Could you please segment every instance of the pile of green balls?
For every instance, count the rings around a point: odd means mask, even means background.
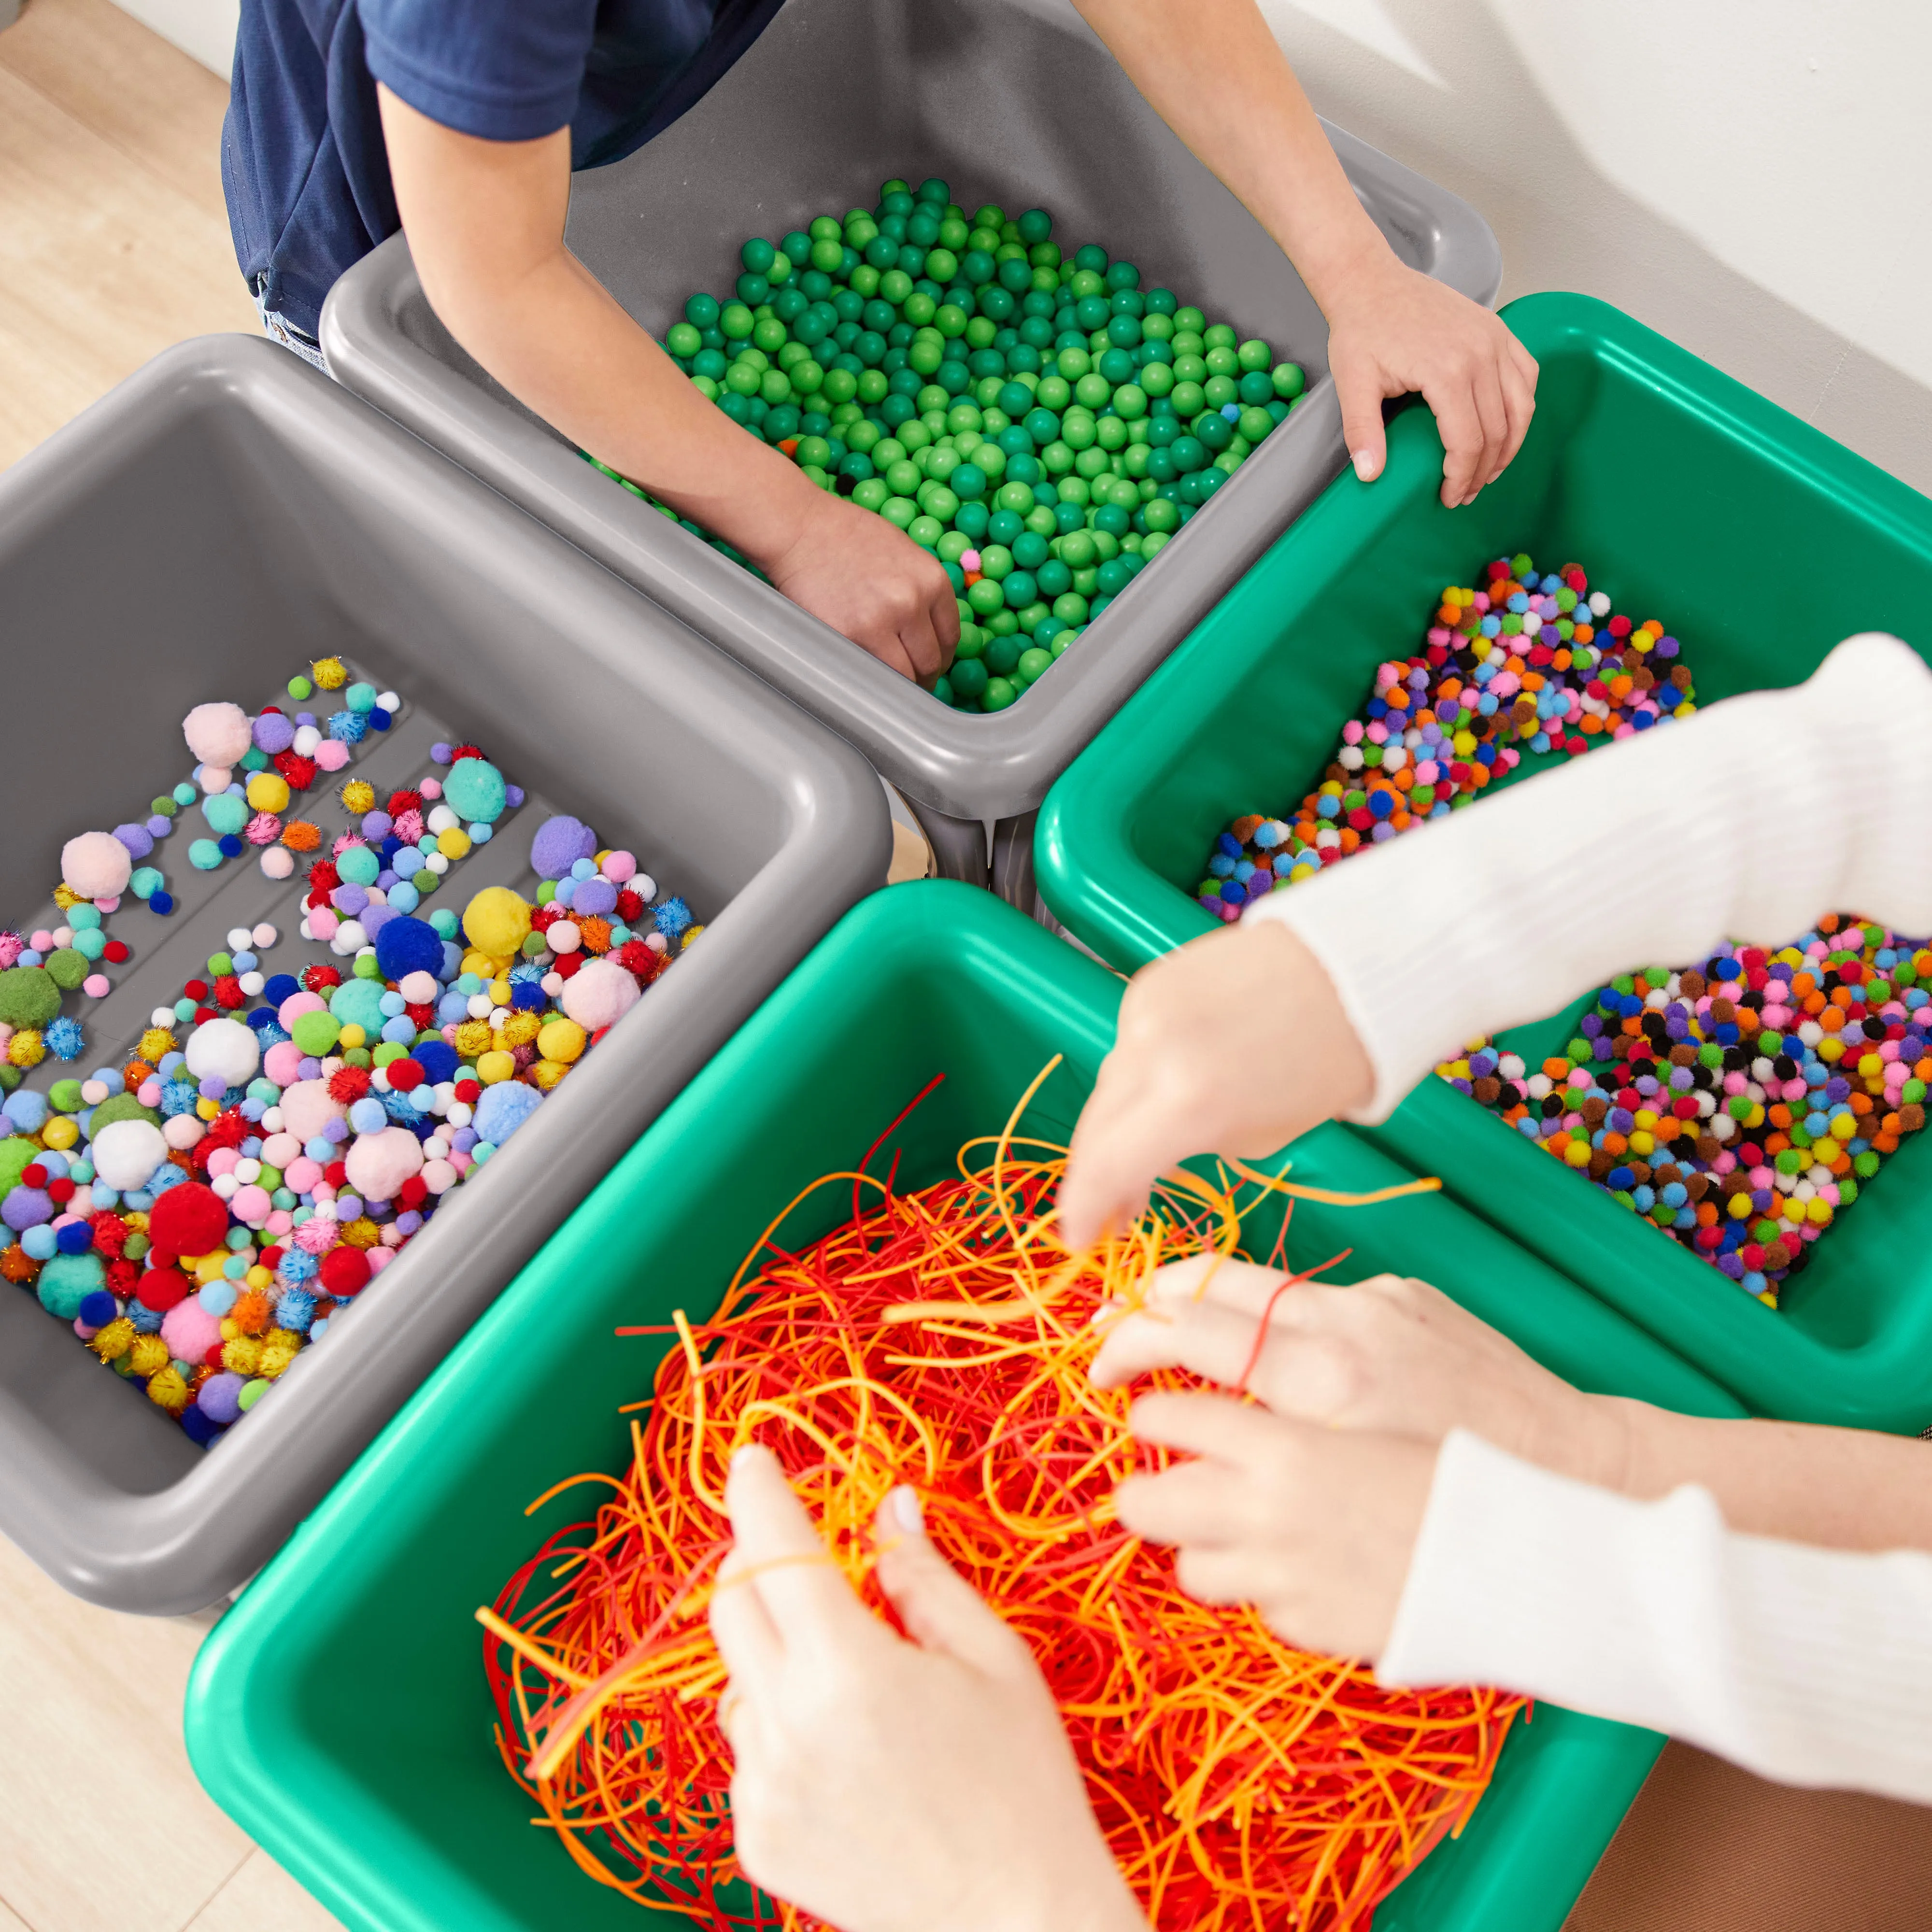
[[[1139,268],[1090,244],[1067,258],[1052,238],[1052,216],[1037,208],[1012,219],[991,204],[966,215],[943,181],[884,182],[877,208],[820,218],[778,242],[747,240],[733,300],[694,294],[664,344],[698,389],[750,433],[786,451],[816,484],[886,518],[942,561],[959,597],[962,632],[956,662],[934,694],[961,711],[996,712],[1016,703],[1286,416],[1304,388],[1304,371],[1160,288],[1142,290]]]

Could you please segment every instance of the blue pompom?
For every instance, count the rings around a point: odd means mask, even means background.
[[[397,981],[417,970],[436,975],[444,963],[445,942],[430,923],[412,916],[402,915],[384,923],[375,939],[377,966],[385,980]]]
[[[366,735],[367,723],[363,714],[346,710],[333,713],[328,721],[326,728],[328,736],[339,742],[352,745],[360,743]]]
[[[424,1117],[405,1095],[392,1090],[370,1096],[380,1099],[390,1124],[407,1127],[416,1127],[421,1124]]]
[[[694,921],[688,905],[680,897],[674,897],[653,909],[652,917],[657,930],[668,938],[675,938],[688,929]]]
[[[298,1334],[305,1334],[313,1321],[316,1298],[301,1288],[292,1286],[284,1288],[278,1298],[274,1312],[278,1325]]]
[[[79,1255],[87,1252],[93,1246],[94,1232],[91,1224],[85,1220],[70,1222],[58,1229],[56,1233],[57,1247],[62,1254]]]
[[[472,1125],[479,1139],[500,1148],[537,1110],[544,1096],[538,1090],[514,1081],[504,1081],[486,1087],[476,1104]]]
[[[454,1078],[460,1060],[453,1047],[440,1040],[420,1042],[411,1049],[411,1057],[423,1068],[426,1079],[432,1086]]]
[[[184,1433],[198,1444],[206,1446],[225,1433],[224,1428],[197,1406],[191,1405],[182,1413],[180,1424]]]
[[[262,997],[270,1006],[278,1008],[287,999],[302,990],[299,981],[293,975],[281,973],[272,976],[265,981]]]
[[[513,982],[511,989],[511,1004],[513,1010],[525,1011],[540,1011],[548,1004],[548,997],[538,981]]]
[[[47,1051],[61,1061],[71,1061],[84,1049],[85,1040],[84,1031],[78,1022],[64,1015],[53,1020],[44,1030],[43,1038]]]
[[[115,1319],[118,1313],[118,1304],[114,1295],[106,1289],[92,1291],[82,1298],[78,1312],[78,1319],[85,1325],[98,1329],[105,1326]]]

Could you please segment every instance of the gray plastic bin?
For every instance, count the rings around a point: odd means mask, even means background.
[[[0,1529],[74,1593],[121,1610],[172,1614],[201,1607],[238,1586],[268,1558],[568,1212],[825,930],[885,875],[891,839],[880,787],[856,754],[706,643],[281,348],[223,335],[170,350],[0,478],[0,630],[8,659],[10,732],[0,784],[15,830],[0,858],[0,921],[46,916],[62,842],[76,830],[144,816],[146,800],[188,775],[178,721],[196,701],[265,702],[304,659],[337,652],[405,700],[399,725],[354,769],[394,784],[420,772],[431,740],[476,738],[530,796],[501,836],[461,863],[448,904],[490,883],[532,884],[529,834],[548,811],[568,810],[639,854],[665,889],[684,894],[707,929],[481,1174],[468,1180],[248,1417],[206,1452],[20,1291],[0,1286]],[[84,1015],[89,1045],[67,1074],[106,1064],[236,925],[275,916],[284,932],[264,970],[290,970],[328,952],[296,934],[294,884],[274,885],[245,859],[206,875],[188,869],[182,829],[157,854],[182,903],[165,919],[128,900],[110,923],[134,950],[113,993]]]
[[[963,205],[1048,206],[1068,244],[1092,239],[1140,264],[1145,274],[1304,364],[1309,397],[1044,680],[1007,711],[990,716],[956,714],[598,472],[486,376],[445,332],[424,300],[403,237],[393,237],[339,281],[323,312],[321,340],[333,374],[660,602],[853,742],[914,806],[949,877],[988,880],[983,821],[996,821],[992,882],[1022,910],[1032,910],[1032,819],[1053,780],[1258,554],[1338,472],[1345,459],[1339,407],[1325,367],[1326,323],[1298,275],[1256,221],[1162,124],[1065,0],[790,0],[749,52],[692,110],[636,155],[574,179],[568,245],[631,314],[661,335],[695,288],[729,291],[742,239],[872,200],[886,176],[942,176]],[[1486,304],[1500,286],[1500,254],[1491,231],[1469,206],[1337,128],[1328,131],[1360,197],[1402,259]]]

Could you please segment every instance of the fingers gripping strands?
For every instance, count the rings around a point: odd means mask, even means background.
[[[745,1262],[712,1321],[694,1327],[680,1313],[622,1474],[577,1477],[606,1491],[592,1520],[550,1538],[480,1616],[504,1761],[586,1872],[639,1900],[676,1904],[710,1927],[802,1927],[811,1922],[756,1894],[736,1873],[728,1806],[730,1758],[716,1714],[725,1676],[704,1616],[730,1535],[722,1500],[731,1451],[754,1438],[771,1445],[824,1531],[832,1560],[883,1617],[871,1529],[881,1498],[900,1483],[916,1486],[938,1547],[1028,1642],[1053,1690],[1112,1851],[1161,1928],[1365,1928],[1376,1904],[1444,1833],[1459,1828],[1484,1788],[1520,1701],[1486,1690],[1384,1690],[1366,1666],[1296,1651],[1246,1610],[1204,1608],[1178,1591],[1169,1560],[1118,1527],[1110,1498],[1123,1477],[1166,1460],[1129,1436],[1126,1394],[1092,1388],[1086,1371],[1110,1321],[1138,1305],[1156,1267],[1202,1252],[1238,1256],[1241,1217],[1267,1191],[1312,1192],[1245,1171],[1212,1182],[1177,1173],[1128,1232],[1077,1256],[1059,1246],[1051,1214],[1065,1150],[1018,1131],[1041,1074],[999,1136],[968,1143],[956,1179],[909,1192],[866,1170],[826,1176],[789,1205]],[[796,1252],[778,1239],[785,1219],[820,1187],[851,1188],[852,1218]],[[1341,1199],[1365,1205],[1413,1189]]]

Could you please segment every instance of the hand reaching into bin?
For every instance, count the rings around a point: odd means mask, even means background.
[[[719,1715],[736,1760],[731,1796],[737,1857],[754,1883],[848,1932],[1147,1932],[1146,1923],[1107,1850],[1048,1690],[1024,1642],[948,1566],[926,1537],[911,1491],[893,1491],[880,1511],[879,1580],[911,1635],[903,1640],[858,1600],[768,1450],[752,1446],[734,1458],[727,1495],[736,1542],[711,1604],[712,1630],[731,1676]]]
[[[929,683],[949,665],[959,635],[957,606],[941,564],[890,524],[820,491],[783,454],[740,430],[693,388],[671,360],[563,246],[572,158],[568,129],[530,142],[484,140],[454,130],[410,106],[384,86],[379,92],[391,174],[414,261],[431,304],[453,335],[513,394],[562,433],[742,551],[793,600],[904,676]]]
[[[1538,364],[1502,321],[1487,310],[1400,262],[1356,196],[1306,96],[1254,0],[1205,0],[1181,10],[1160,0],[1075,0],[1081,11],[1161,117],[1250,210],[1288,256],[1330,324],[1328,361],[1342,408],[1347,448],[1364,482],[1380,476],[1386,454],[1381,405],[1385,398],[1419,391],[1435,413],[1445,450],[1442,501],[1450,508],[1471,502],[1516,456],[1533,416]]]

